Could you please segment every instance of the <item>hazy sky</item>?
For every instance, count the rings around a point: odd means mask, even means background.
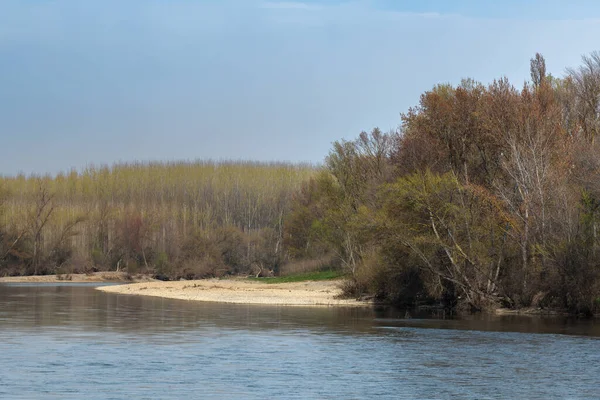
[[[549,72],[561,77],[566,67],[578,65],[581,55],[600,49],[600,2],[535,0],[409,1],[376,0],[354,1],[315,0],[299,2],[247,0],[194,1],[190,0],[0,0],[0,174],[56,172],[96,164],[138,160],[225,159],[280,160],[321,162],[335,139],[356,137],[360,131],[377,126],[384,130],[399,126],[401,113],[417,103],[421,93],[439,82],[457,83],[466,76],[486,83],[504,75],[519,86],[528,76],[529,60],[537,50],[545,55]]]

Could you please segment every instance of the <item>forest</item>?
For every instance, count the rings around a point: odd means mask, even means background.
[[[335,141],[322,166],[244,162],[145,163],[114,165],[54,176],[6,177],[0,178],[0,275],[41,274],[110,270],[141,271],[172,279],[220,276],[232,274],[277,275],[300,269],[336,268],[348,276],[344,288],[348,296],[365,297],[399,305],[436,304],[455,310],[484,311],[499,307],[560,309],[587,316],[600,312],[600,143],[600,52],[583,56],[581,65],[567,70],[562,78],[547,74],[544,56],[537,54],[530,60],[531,80],[516,88],[504,77],[487,84],[465,78],[459,85],[439,84],[422,94],[416,105],[401,115],[401,126],[393,132],[363,131],[356,139]]]
[[[151,273],[167,279],[199,278],[229,274],[258,274],[262,271],[277,271],[283,257],[283,227],[293,193],[316,172],[311,165],[294,165],[283,163],[230,162],[198,161],[175,163],[139,163],[87,168],[82,172],[73,171],[55,176],[3,177],[0,184],[0,275],[65,274],[105,270],[119,270],[131,273]]]

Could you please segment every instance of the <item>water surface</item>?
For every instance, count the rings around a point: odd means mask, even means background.
[[[218,304],[110,294],[94,290],[90,284],[0,284],[0,399],[152,399],[215,398],[357,399],[374,398],[438,399],[500,399],[513,398],[542,399],[600,399],[600,327],[597,322],[562,318],[502,317],[475,317],[459,320],[405,319],[402,311],[347,308],[314,308]]]

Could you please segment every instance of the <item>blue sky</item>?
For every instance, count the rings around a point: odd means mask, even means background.
[[[279,160],[321,162],[335,139],[356,137],[360,131],[377,126],[385,130],[395,128],[400,122],[399,114],[418,102],[419,94],[440,82],[457,83],[467,76],[486,83],[505,75],[518,86],[528,77],[529,60],[537,50],[546,56],[549,72],[561,77],[566,67],[578,65],[581,55],[600,49],[600,6],[594,1],[474,1],[309,0],[294,2],[247,0],[198,1],[186,0],[111,0],[95,1],[65,0],[1,0],[0,9],[0,174],[54,173],[87,165],[139,160],[226,159]]]

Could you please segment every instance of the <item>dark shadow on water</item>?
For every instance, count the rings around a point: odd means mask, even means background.
[[[507,332],[531,333],[540,334],[560,334],[584,336],[600,337],[600,321],[593,319],[559,316],[519,315],[493,315],[480,313],[478,314],[455,316],[438,311],[432,312],[402,309],[381,306],[374,309],[374,323],[379,326],[415,327],[420,328]]]

